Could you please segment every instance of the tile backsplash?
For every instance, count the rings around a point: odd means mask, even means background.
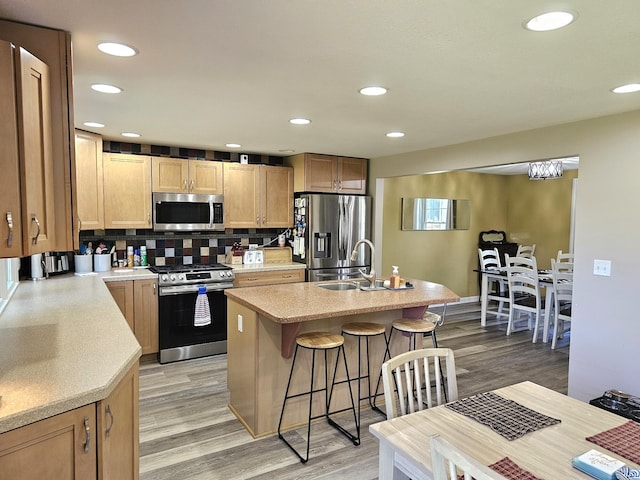
[[[131,229],[127,230],[84,231],[80,232],[80,242],[86,245],[91,241],[94,249],[101,240],[109,247],[115,245],[118,259],[126,258],[127,245],[138,249],[144,244],[147,249],[147,261],[149,265],[171,265],[224,263],[226,255],[236,242],[245,247],[250,244],[267,245],[277,245],[278,234],[282,233],[285,229],[261,229],[259,233],[254,230],[234,230],[233,233],[185,234],[174,235],[155,232],[151,230],[140,230]]]

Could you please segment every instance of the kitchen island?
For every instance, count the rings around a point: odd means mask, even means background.
[[[389,327],[394,320],[401,318],[420,318],[428,305],[457,302],[460,297],[443,285],[419,280],[410,280],[414,289],[369,291],[355,290],[328,290],[318,287],[318,283],[300,283],[231,289],[224,291],[228,298],[228,344],[228,385],[230,392],[230,408],[254,437],[271,434],[276,431],[297,334],[311,331],[327,331],[340,334],[342,325],[349,322],[379,322]],[[299,398],[292,401],[283,422],[284,429],[304,423],[307,417],[308,398]],[[384,352],[384,341],[381,336],[371,340],[372,379],[375,386]],[[357,346],[353,338],[346,338],[345,347],[351,376],[356,376]],[[408,340],[400,335],[395,335],[390,354],[395,355],[407,349]],[[292,382],[292,387],[300,391],[308,387],[308,372],[300,372]],[[345,384],[336,392],[338,405],[347,405],[347,388]],[[297,364],[310,372],[310,356],[305,355]]]

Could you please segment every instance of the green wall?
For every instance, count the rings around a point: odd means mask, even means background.
[[[550,257],[555,257],[558,250],[569,251],[572,185],[572,180],[577,177],[577,170],[566,171],[562,179],[543,181],[529,181],[526,175],[505,176],[466,172],[462,171],[389,178],[385,179],[383,206],[383,221],[382,276],[390,275],[392,265],[398,265],[402,277],[422,279],[444,284],[463,297],[478,295],[478,278],[473,269],[477,267],[477,248],[479,232],[492,229],[507,231],[510,241],[526,244],[536,243],[536,255],[540,268],[550,268]],[[401,231],[401,209],[403,197],[421,197],[467,199],[471,201],[471,221],[469,230],[445,231]]]

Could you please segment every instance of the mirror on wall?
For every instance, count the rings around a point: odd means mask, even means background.
[[[418,198],[402,197],[402,230],[426,230],[430,231],[457,230],[468,230],[470,225],[470,200],[456,199],[424,198]]]

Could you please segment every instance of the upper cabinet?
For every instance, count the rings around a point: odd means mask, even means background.
[[[103,153],[104,195],[104,229],[121,228],[134,228],[147,229],[152,228],[151,195],[151,158],[147,156],[125,154]]]
[[[309,153],[304,153],[285,158],[285,164],[294,168],[294,191],[299,192],[318,192],[352,194],[366,194],[367,169],[368,159],[335,156]]]
[[[232,163],[224,163],[225,228],[289,228],[292,223],[293,199],[293,169],[286,167]]]
[[[74,170],[75,176],[74,216],[78,230],[87,230],[104,229],[103,177],[102,144],[102,136],[78,130],[75,133],[75,166]]]
[[[152,157],[152,192],[208,194],[223,194],[223,162],[202,160],[193,160],[159,157]]]
[[[2,256],[24,256],[55,249],[55,217],[49,70],[46,64],[23,48],[19,47],[14,48],[9,42],[0,41],[0,56],[3,87],[0,102],[2,113],[2,137],[3,171],[5,164],[7,169],[0,181],[3,199],[2,224],[2,242],[0,249]],[[21,172],[17,181],[16,176],[17,171]]]

